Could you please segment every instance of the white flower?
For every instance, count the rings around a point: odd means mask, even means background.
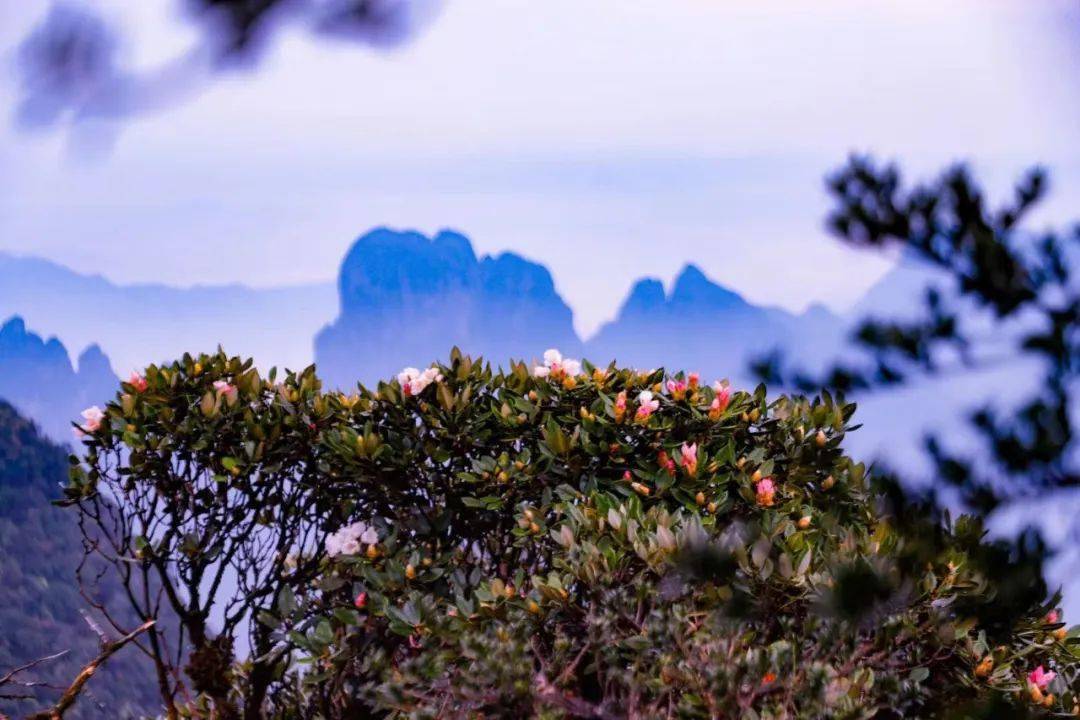
[[[575,376],[581,374],[581,362],[575,359],[564,358],[559,350],[552,348],[543,353],[544,365],[532,368],[535,377],[543,378],[553,376],[559,378],[567,376]]]
[[[361,553],[363,543],[370,545],[378,543],[378,534],[374,527],[368,525],[361,520],[341,528],[327,537],[325,544],[327,554],[332,557],[340,555],[353,555]]]
[[[659,408],[659,401],[655,399],[652,391],[641,391],[637,398],[639,405],[636,415],[637,418],[642,420],[646,419]]]
[[[96,432],[100,427],[105,414],[97,405],[88,408],[82,411],[81,415],[85,422],[80,427],[75,429],[75,434],[80,435]]]
[[[357,539],[349,537],[343,540],[339,546],[339,554],[348,555],[355,555],[361,553],[361,545]]]
[[[402,370],[397,376],[398,381],[407,397],[416,395],[420,393],[429,385],[433,382],[441,382],[443,377],[437,367],[430,367],[422,371],[412,367],[409,367]]]

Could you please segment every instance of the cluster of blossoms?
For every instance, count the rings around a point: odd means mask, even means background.
[[[666,387],[673,400],[677,402],[686,398],[687,394],[693,392],[699,387],[700,377],[698,373],[692,372],[687,376],[687,380],[675,379],[669,379],[666,384]]]
[[[730,402],[731,392],[729,385],[726,381],[716,381],[713,386],[716,393],[715,397],[709,408],[709,417],[714,420],[718,419],[727,408]]]
[[[343,555],[355,555],[361,553],[362,545],[375,546],[378,541],[378,535],[374,527],[368,525],[361,520],[341,528],[327,537],[325,543],[327,554],[332,557]]]
[[[413,367],[407,367],[400,372],[397,376],[398,381],[402,388],[403,392],[406,397],[415,396],[419,394],[429,385],[434,382],[440,382],[444,379],[437,367],[429,367],[422,371]]]
[[[1056,673],[1052,671],[1046,671],[1041,664],[1027,675],[1029,696],[1033,703],[1047,707],[1053,706],[1054,698],[1053,694],[1045,693],[1050,684],[1056,678]]]
[[[544,365],[534,367],[533,374],[537,377],[551,377],[557,379],[568,377],[575,377],[581,373],[581,361],[574,359],[564,358],[558,349],[548,349],[544,354]]]

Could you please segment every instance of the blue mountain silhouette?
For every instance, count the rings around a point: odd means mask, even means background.
[[[23,319],[16,316],[6,321],[0,328],[0,397],[8,401],[25,416],[33,418],[47,434],[59,441],[71,440],[72,434],[71,421],[78,419],[81,411],[92,404],[102,404],[116,392],[118,380],[111,367],[108,359],[97,345],[91,345],[82,352],[74,367],[64,346],[55,336],[46,340],[27,329]]]
[[[430,239],[417,232],[377,228],[359,238],[346,255],[339,273],[340,315],[316,336],[315,353],[321,376],[332,386],[350,387],[358,380],[370,383],[393,374],[405,366],[421,366],[443,357],[455,345],[470,353],[505,362],[509,357],[536,357],[547,347],[556,346],[574,354],[582,348],[572,326],[572,311],[556,291],[548,269],[511,253],[477,258],[467,237],[446,229]]]
[[[593,339],[582,341],[574,332],[572,312],[557,292],[548,269],[511,253],[477,258],[467,237],[446,229],[429,238],[417,232],[378,228],[360,237],[349,251],[339,271],[340,316],[316,336],[315,350],[320,373],[331,386],[349,387],[358,380],[371,383],[409,365],[421,366],[443,357],[452,345],[502,364],[511,358],[537,358],[547,347],[556,347],[569,356],[584,356],[605,364],[612,359],[642,367],[666,366],[692,369],[718,377],[745,379],[747,361],[779,342],[788,345],[798,339],[801,355],[813,358],[810,348],[834,347],[844,330],[842,321],[818,306],[801,315],[748,303],[741,296],[709,280],[695,265],[688,265],[679,275],[669,296],[658,279],[644,279],[635,284],[615,320],[604,326]]]
[[[38,332],[57,336],[70,347],[80,347],[99,342],[122,374],[149,363],[175,359],[187,351],[208,351],[223,343],[229,352],[252,356],[263,365],[278,364],[297,369],[311,363],[311,338],[334,312],[335,292],[331,283],[260,289],[239,285],[199,285],[183,288],[157,284],[119,285],[97,275],[84,275],[47,260],[0,253],[0,318],[18,314]]]

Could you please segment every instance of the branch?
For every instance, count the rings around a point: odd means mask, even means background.
[[[131,632],[117,640],[105,645],[97,657],[85,666],[59,700],[52,708],[29,716],[27,720],[61,720],[65,711],[73,705],[86,684],[104,662],[116,652],[154,625],[156,620],[152,619],[147,621]]]
[[[15,668],[0,678],[0,687],[13,682],[17,684],[22,684],[13,679],[17,674],[41,664],[57,659],[68,653],[68,649],[55,654],[33,660]]]

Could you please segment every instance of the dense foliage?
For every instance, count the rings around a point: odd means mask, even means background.
[[[221,353],[189,358],[133,376],[104,411],[85,416],[85,457],[73,457],[67,498],[103,542],[95,547],[119,571],[140,616],[174,616],[180,629],[154,628],[145,646],[156,658],[163,703],[172,717],[807,717],[1001,717],[1074,712],[1077,652],[1033,564],[1020,547],[987,543],[977,519],[939,520],[875,484],[841,449],[855,407],[828,395],[814,400],[700,385],[697,376],[584,365],[550,352],[537,368],[518,363],[503,373],[454,352],[448,365],[405,371],[394,381],[350,395],[323,393],[313,369],[279,378]]]
[[[66,687],[98,648],[98,637],[79,612],[88,608],[75,578],[82,538],[70,515],[49,503],[58,498],[67,476],[66,450],[45,439],[31,422],[20,417],[10,405],[0,401],[0,677],[28,662],[66,651],[66,655],[38,665],[13,677],[17,682],[0,685],[0,717],[7,713],[14,716],[43,707],[58,696],[57,687]],[[95,677],[70,717],[139,717],[159,706],[149,667],[137,653],[117,655],[110,672]],[[92,598],[104,600],[116,610],[119,622],[129,622],[131,614],[125,610],[121,586],[109,577],[87,592]]]

